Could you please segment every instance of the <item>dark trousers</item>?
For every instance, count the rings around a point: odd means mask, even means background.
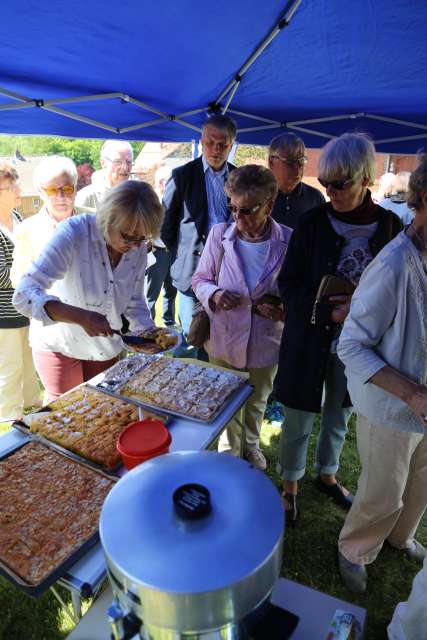
[[[165,325],[170,325],[175,324],[175,301],[177,290],[173,285],[170,275],[170,254],[166,249],[154,247],[153,252],[157,262],[146,270],[146,293],[148,305],[152,318],[155,319],[155,306],[163,286],[164,290],[163,307],[162,317]]]

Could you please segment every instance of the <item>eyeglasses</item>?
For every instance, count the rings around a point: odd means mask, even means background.
[[[343,190],[352,183],[352,179],[350,178],[340,180],[328,181],[318,178],[318,182],[326,189],[329,187],[339,191]]]
[[[1,187],[0,190],[11,191],[16,191],[20,189],[20,185],[18,183],[14,183],[6,187]]]
[[[132,161],[126,160],[117,159],[113,160],[109,158],[104,158],[107,160],[115,167],[119,167],[123,165],[125,165],[128,167],[132,167]]]
[[[144,235],[137,237],[139,236],[131,236],[126,234],[121,231],[119,231],[119,232],[124,243],[128,245],[132,245],[133,244],[138,245],[145,241],[152,239]]]
[[[230,212],[234,215],[240,214],[245,216],[250,215],[252,215],[258,212],[268,201],[265,201],[267,202],[257,204],[252,207],[238,207],[234,205],[230,204],[227,207],[229,211]]]
[[[54,185],[42,187],[46,194],[50,197],[56,197],[61,194],[65,197],[69,198],[72,197],[75,191],[75,187],[72,185],[66,185],[62,187],[58,187]]]
[[[278,155],[272,155],[271,154],[270,159],[276,159],[280,161],[287,166],[292,167],[298,166],[301,167],[307,164],[308,160],[307,156],[301,156],[297,158],[291,159],[293,158],[284,158]]]

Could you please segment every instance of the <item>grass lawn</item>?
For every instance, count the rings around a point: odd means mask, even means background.
[[[282,575],[290,579],[366,608],[368,612],[365,640],[382,640],[387,638],[386,629],[397,602],[406,600],[410,592],[413,577],[420,568],[416,563],[408,559],[400,552],[385,546],[376,562],[368,567],[369,580],[367,593],[362,596],[356,596],[347,591],[340,581],[337,559],[337,539],[346,514],[313,486],[314,473],[312,466],[317,425],[310,444],[307,475],[301,485],[298,503],[301,513],[299,528],[286,530]],[[25,596],[0,577],[0,640],[55,640],[63,638],[71,631],[72,625],[50,591],[37,601]],[[357,453],[354,423],[352,419],[342,456],[339,478],[346,487],[355,492],[360,468]],[[262,433],[262,445],[268,461],[267,473],[279,488],[281,480],[275,472],[280,431],[265,422]],[[420,526],[417,537],[420,542],[427,546],[427,513]],[[157,324],[160,324],[161,300],[156,305]],[[11,427],[4,422],[0,427],[0,435]],[[60,591],[63,598],[68,599],[67,591]]]
[[[386,640],[386,628],[397,602],[407,599],[411,588],[412,579],[419,569],[418,565],[399,552],[385,546],[377,561],[368,568],[369,578],[367,594],[360,596],[352,595],[341,585],[337,565],[336,542],[345,516],[344,512],[325,496],[317,491],[313,484],[314,473],[310,469],[301,487],[299,502],[301,513],[300,527],[287,530],[285,537],[283,567],[282,574],[288,578],[366,608],[368,613],[366,640]],[[37,600],[27,597],[0,578],[0,640],[53,640],[64,638],[70,631],[72,626],[50,592]],[[349,489],[355,490],[359,469],[353,421],[352,422],[341,460],[340,478]],[[268,462],[268,474],[276,485],[280,487],[280,480],[275,471],[280,431],[266,423],[263,428],[262,443]],[[427,545],[427,516],[425,515],[418,534],[419,541]],[[314,454],[314,439],[312,437],[309,456],[311,462]]]

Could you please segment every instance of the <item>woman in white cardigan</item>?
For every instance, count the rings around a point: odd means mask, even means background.
[[[365,271],[352,301],[351,308],[339,341],[338,354],[345,365],[349,391],[357,416],[357,438],[362,470],[355,499],[339,537],[339,565],[344,584],[352,591],[363,592],[366,588],[367,577],[365,565],[374,561],[386,539],[395,548],[403,550],[411,557],[421,562],[427,555],[426,549],[413,538],[427,503],[427,156],[423,156],[409,183],[408,203],[415,211],[414,221],[382,250]]]
[[[112,331],[122,329],[122,314],[126,316],[132,331],[142,330],[153,326],[144,294],[144,279],[147,257],[146,239],[158,236],[163,215],[163,209],[152,187],[144,182],[128,181],[110,191],[95,214],[84,214],[72,217],[58,225],[56,232],[39,257],[27,270],[16,289],[13,302],[22,314],[32,318],[30,330],[30,341],[37,370],[47,392],[48,399],[52,399],[109,367],[117,358],[123,346],[121,338]]]

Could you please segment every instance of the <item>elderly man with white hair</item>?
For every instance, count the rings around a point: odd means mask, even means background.
[[[129,179],[132,167],[133,159],[133,151],[129,142],[118,140],[107,140],[102,146],[100,154],[101,172],[95,172],[96,179],[93,179],[92,183],[79,191],[76,197],[76,204],[90,211],[95,212],[100,202],[107,193],[114,187]]]

